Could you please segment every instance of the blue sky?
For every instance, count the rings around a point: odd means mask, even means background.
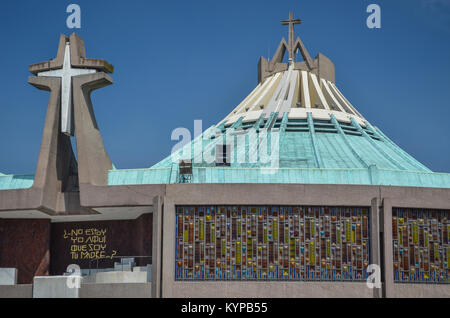
[[[295,28],[313,57],[320,51],[335,62],[337,85],[344,94],[372,124],[376,125],[405,150],[434,171],[450,172],[450,0],[360,0],[268,1],[262,0],[192,1],[105,0],[37,1],[1,1],[0,8],[0,69],[0,172],[19,174],[34,173],[39,153],[42,132],[49,95],[27,84],[28,65],[55,58],[59,35],[73,33],[66,26],[66,7],[71,3],[80,4],[82,11],[82,29],[75,31],[84,38],[88,57],[106,59],[115,66],[114,85],[97,91],[93,95],[94,108],[108,153],[118,168],[147,168],[167,156],[176,142],[170,140],[172,130],[178,127],[193,129],[194,119],[201,119],[205,128],[220,121],[257,85],[257,63],[260,56],[272,56],[282,36],[287,37],[287,28],[280,24],[280,20],[287,18],[290,10],[305,23]],[[366,7],[372,3],[380,4],[382,11],[382,29],[370,31],[366,26]]]

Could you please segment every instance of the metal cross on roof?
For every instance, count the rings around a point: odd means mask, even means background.
[[[70,42],[66,42],[64,57],[63,67],[59,69],[41,72],[37,73],[37,76],[52,77],[61,77],[61,132],[69,136],[74,136],[73,113],[72,86],[72,77],[82,75],[96,73],[96,69],[89,69],[73,68],[71,64]]]
[[[281,21],[282,25],[289,25],[289,37],[288,41],[289,51],[289,59],[293,61],[294,59],[294,46],[295,42],[294,27],[295,24],[301,24],[302,20],[293,18],[293,14],[291,11],[289,14],[289,19],[287,20],[283,20]]]

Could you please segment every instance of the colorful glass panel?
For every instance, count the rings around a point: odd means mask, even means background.
[[[449,271],[448,266],[450,254],[450,224],[448,220],[450,216],[450,211],[394,208],[392,220],[393,240],[393,255],[394,281],[399,282],[424,283],[449,283]]]
[[[369,263],[369,208],[281,206],[177,206],[176,217],[175,280],[280,280],[319,281],[365,281],[367,277],[366,269]]]

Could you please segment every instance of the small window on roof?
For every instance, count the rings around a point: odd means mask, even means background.
[[[230,145],[216,145],[216,166],[230,166],[230,165],[231,159],[230,161],[231,155],[231,149]]]

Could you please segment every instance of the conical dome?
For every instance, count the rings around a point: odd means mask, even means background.
[[[186,182],[203,183],[293,183],[390,185],[409,186],[450,187],[450,175],[434,173],[399,147],[377,128],[370,124],[337,87],[335,80],[335,67],[331,60],[320,53],[312,60],[300,37],[294,40],[294,25],[302,22],[291,17],[281,23],[289,25],[289,38],[287,42],[283,37],[271,61],[261,56],[258,66],[258,85],[228,116],[151,168],[138,171],[132,174],[117,170],[110,172],[109,184],[170,183]],[[295,61],[295,51],[301,54],[303,61]],[[288,55],[288,63],[283,63],[284,55]]]

